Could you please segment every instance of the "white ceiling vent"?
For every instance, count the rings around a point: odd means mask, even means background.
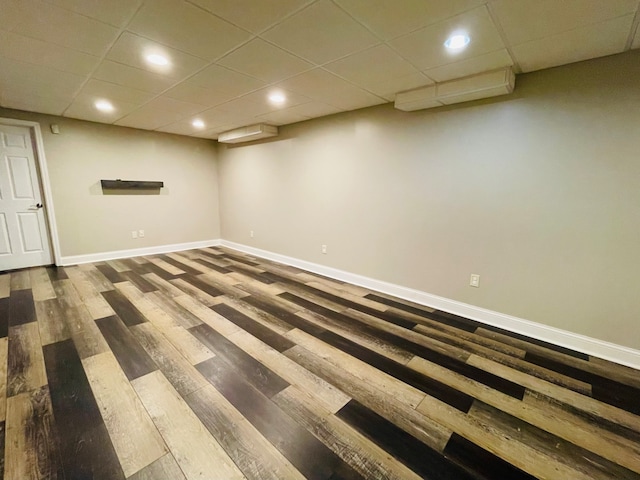
[[[256,124],[221,133],[218,136],[218,141],[222,143],[238,143],[247,142],[270,137],[277,136],[278,134],[278,128],[275,126],[264,124]]]
[[[396,94],[395,108],[405,111],[411,111],[436,107],[513,93],[515,85],[515,75],[510,67],[502,69],[453,80],[417,89]]]

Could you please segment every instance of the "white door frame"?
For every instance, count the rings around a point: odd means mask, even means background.
[[[0,117],[0,124],[3,125],[27,127],[30,132],[31,138],[34,142],[35,151],[34,153],[37,161],[39,182],[45,201],[45,211],[48,229],[49,238],[52,249],[53,259],[55,265],[60,265],[60,248],[54,211],[53,199],[51,191],[43,140],[39,122]]]

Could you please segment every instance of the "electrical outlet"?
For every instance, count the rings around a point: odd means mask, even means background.
[[[141,230],[138,231],[138,236],[139,238],[143,238],[145,235],[145,231],[141,229]]]
[[[138,232],[136,230],[132,230],[134,231],[131,231],[131,236],[133,239],[137,239],[138,237]]]
[[[480,275],[476,274],[471,274],[470,279],[470,286],[474,287],[479,288],[480,279]]]
[[[250,237],[253,238],[254,238],[254,232],[252,229],[250,232]]]
[[[327,254],[327,245],[323,245],[322,244],[321,249],[322,254]]]

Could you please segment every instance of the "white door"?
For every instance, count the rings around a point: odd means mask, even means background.
[[[42,265],[52,264],[50,244],[39,180],[29,128],[16,126],[0,125],[0,271]]]

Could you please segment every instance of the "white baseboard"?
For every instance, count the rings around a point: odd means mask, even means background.
[[[126,250],[114,251],[91,254],[72,256],[61,256],[59,266],[66,266],[127,258],[149,255],[169,253],[174,252],[208,247],[221,245],[221,239],[209,240],[185,243],[142,248]]]
[[[640,351],[601,340],[486,309],[424,292],[302,260],[228,241],[222,240],[220,245],[252,255],[285,264],[369,289],[391,295],[423,305],[474,320],[543,341],[625,365],[640,370]]]

